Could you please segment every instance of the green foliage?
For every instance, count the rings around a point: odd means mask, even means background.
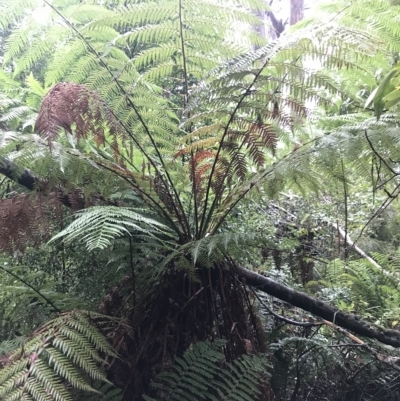
[[[51,315],[57,311],[68,311],[81,304],[78,298],[64,292],[57,286],[57,281],[53,275],[43,270],[43,264],[39,269],[32,264],[28,268],[22,264],[17,263],[11,259],[5,257],[2,263],[0,275],[1,279],[1,286],[0,304],[3,312],[0,321],[0,341],[12,339],[16,335],[29,335],[32,329],[44,324]],[[29,257],[29,252],[27,252],[27,260]]]
[[[107,383],[95,387],[99,394],[92,394],[88,395],[87,393],[84,395],[81,394],[80,397],[85,397],[85,400],[90,401],[120,401],[121,399],[121,390],[116,388],[113,386]],[[80,396],[74,398],[77,400],[82,399],[78,397]]]
[[[2,255],[0,269],[0,303],[2,311],[0,322],[0,341],[7,340],[13,341],[30,335],[33,330],[42,325],[58,311],[65,312],[78,308],[87,309],[91,308],[96,309],[110,285],[117,283],[130,269],[130,265],[126,266],[116,262],[109,258],[109,251],[101,252],[88,252],[84,243],[76,243],[67,246],[62,243],[58,246],[33,248],[29,247],[13,256]],[[116,243],[114,252],[119,249]]]
[[[217,2],[197,3],[173,1],[131,4],[128,8],[87,5],[93,13],[95,7],[97,17],[89,21],[82,17],[86,6],[79,7],[81,13],[79,19],[75,7],[55,9],[56,5],[47,6],[47,10],[56,20],[62,18],[65,24],[58,35],[60,45],[49,62],[48,71],[57,71],[63,74],[46,82],[46,87],[63,79],[86,83],[83,85],[65,84],[63,90],[58,84],[46,95],[36,129],[44,138],[53,140],[61,129],[78,138],[77,146],[85,155],[74,152],[79,158],[85,156],[102,168],[113,172],[131,185],[149,207],[155,210],[185,242],[217,231],[233,207],[255,186],[262,182],[273,192],[279,191],[285,180],[301,187],[310,186],[317,189],[319,179],[305,159],[293,155],[285,163],[266,169],[275,159],[278,142],[290,145],[292,134],[310,112],[308,104],[326,104],[338,96],[349,96],[345,87],[327,73],[328,68],[337,70],[378,50],[382,45],[371,36],[364,46],[366,33],[327,24],[317,29],[284,36],[279,41],[267,45],[254,52],[236,46],[232,23],[235,27],[256,22],[247,7],[260,8],[261,2],[233,5],[229,9]],[[18,66],[15,76],[44,58],[53,44],[50,40],[37,55],[29,56],[29,52],[17,44],[22,35],[17,31],[8,39],[8,54]],[[21,26],[33,19],[20,8]],[[31,34],[38,38],[48,29],[53,29],[51,23]],[[210,15],[222,15],[218,27],[210,23]],[[318,69],[308,68],[310,58],[321,64]],[[86,97],[91,99],[83,114],[79,115]],[[81,105],[60,118],[72,104]],[[48,104],[53,104],[52,113],[47,116]],[[43,40],[28,39],[37,43],[38,50]],[[61,57],[61,53],[71,56],[71,60]],[[106,34],[107,38],[95,35],[100,32]],[[226,37],[233,45],[227,46]]]
[[[179,401],[196,399],[201,400],[241,400],[252,401],[256,395],[261,393],[258,388],[261,377],[267,377],[265,370],[268,365],[264,357],[245,355],[229,364],[224,361],[224,355],[220,350],[225,342],[217,341],[213,343],[198,342],[184,354],[182,358],[177,358],[171,368],[167,371],[159,374],[152,385],[159,391],[157,400]],[[148,401],[155,401],[155,399],[144,395],[144,399]]]
[[[396,11],[386,9],[384,0],[375,0],[325,6],[336,15],[267,43],[250,29],[261,24],[255,14],[266,9],[262,0],[224,2],[219,0],[89,1],[0,0],[0,25],[7,36],[0,85],[0,167],[12,180],[32,175],[38,199],[50,198],[46,215],[23,195],[18,198],[8,188],[0,212],[7,209],[4,235],[11,229],[18,235],[40,219],[42,232],[59,231],[53,239],[62,250],[62,275],[55,269],[28,269],[24,287],[16,283],[17,269],[11,283],[4,279],[0,287],[4,305],[14,294],[15,314],[7,304],[4,315],[15,323],[15,315],[24,309],[41,313],[40,318],[2,327],[3,347],[7,357],[0,372],[5,399],[18,399],[24,390],[37,400],[82,398],[78,390],[98,390],[93,399],[113,399],[119,395],[96,381],[105,379],[98,351],[114,356],[85,313],[71,312],[50,322],[9,357],[8,352],[20,344],[6,333],[7,327],[27,333],[48,319],[53,311],[72,309],[67,293],[79,294],[79,302],[103,297],[106,277],[116,280],[129,273],[103,300],[109,313],[125,314],[134,328],[116,330],[111,337],[128,362],[114,371],[114,378],[123,382],[125,397],[133,397],[128,388],[143,389],[155,372],[161,371],[154,383],[159,400],[222,399],[253,400],[257,395],[267,357],[243,355],[248,335],[261,351],[262,341],[252,303],[235,274],[234,262],[254,263],[260,261],[259,248],[273,252],[274,266],[282,271],[269,273],[292,283],[300,276],[305,283],[314,273],[313,249],[307,249],[317,219],[330,226],[342,219],[347,233],[364,222],[371,203],[353,200],[359,189],[372,188],[373,196],[383,201],[382,209],[398,195],[398,162],[397,67],[386,75],[376,93],[370,93],[390,64],[387,49],[398,50],[400,42]],[[344,262],[331,262],[309,288],[342,307],[396,327],[398,320],[398,291],[389,277],[364,262],[349,260],[346,249]],[[283,354],[293,365],[286,376],[297,379],[291,398],[295,399],[300,386],[299,366],[307,366],[306,383],[312,383],[324,365],[344,370],[343,356],[327,343],[328,334],[308,338],[291,331],[288,338],[270,347],[277,355]],[[257,190],[267,203],[288,187],[306,197],[311,190],[322,195],[325,214],[307,210],[294,223],[266,211],[272,222],[264,223],[244,210],[243,199]],[[196,342],[224,336],[231,341],[225,345],[227,363],[220,349],[222,343]],[[374,255],[394,278],[398,267]],[[378,121],[364,104],[373,98]],[[64,206],[77,210],[71,224]],[[321,264],[332,257],[332,245],[320,259]],[[10,160],[24,166],[9,174]],[[164,364],[182,354],[166,373]],[[91,251],[100,249],[109,255],[99,253],[90,263]],[[282,265],[281,251],[289,251]],[[128,365],[130,379],[123,377]],[[392,114],[382,113],[393,105]],[[291,204],[297,211],[299,204],[292,200]],[[272,266],[269,254],[264,261]]]
[[[103,249],[111,245],[113,240],[124,235],[130,235],[130,232],[136,232],[136,237],[149,237],[156,241],[156,234],[161,235],[168,236],[168,227],[155,220],[145,216],[142,210],[136,210],[119,207],[108,206],[106,207],[94,207],[76,212],[77,218],[66,228],[53,237],[51,241],[61,238],[65,238],[66,243],[73,241],[74,239],[81,238],[86,244],[89,251],[97,248]]]
[[[2,358],[3,367],[0,374],[0,395],[2,400],[17,400],[28,399],[37,401],[48,400],[57,400],[62,401],[73,400],[69,387],[91,392],[98,392],[90,383],[90,379],[107,382],[106,377],[100,366],[104,362],[100,354],[116,357],[114,352],[102,334],[94,325],[92,319],[99,321],[105,317],[81,311],[74,311],[60,316],[48,322],[34,333],[20,348]]]
[[[327,287],[320,290],[321,294],[332,302],[333,300],[339,308],[356,313],[383,326],[396,326],[400,320],[398,281],[398,268],[399,258],[397,253],[388,259],[386,255],[373,253],[373,258],[382,266],[382,270],[377,268],[367,261],[362,259],[345,262],[338,260],[333,261],[326,266],[326,275],[320,283]]]
[[[389,72],[383,79],[380,84],[371,94],[366,103],[366,107],[372,102],[373,102],[376,115],[377,115],[378,120],[384,110],[390,110],[396,107],[400,100],[399,89],[400,79],[399,75],[400,65],[398,62]]]

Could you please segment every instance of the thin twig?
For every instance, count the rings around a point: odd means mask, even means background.
[[[345,211],[344,209],[345,217],[345,228],[344,232],[345,232],[344,240],[345,244],[344,249],[344,258],[346,262],[347,262],[349,254],[349,249],[347,245],[348,222],[348,196],[347,185],[344,166],[343,159],[341,159],[341,163],[343,178],[344,201],[344,205]],[[338,229],[339,231],[339,226]]]

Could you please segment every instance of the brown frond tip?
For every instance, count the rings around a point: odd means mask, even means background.
[[[220,157],[217,162],[214,174],[212,180],[211,185],[213,190],[217,197],[221,195],[225,188],[224,182],[226,181],[227,185],[230,186],[232,181],[233,175],[233,169],[230,169],[230,161],[225,157]]]
[[[60,131],[66,131],[74,135],[78,138],[86,138],[93,136],[98,146],[104,144],[105,138],[105,129],[107,129],[112,137],[119,136],[123,138],[124,129],[96,91],[89,90],[85,85],[69,82],[56,84],[47,94],[43,100],[35,126],[35,131],[48,140],[50,147],[52,142],[57,136]]]
[[[256,146],[260,148],[269,149],[274,155],[278,139],[276,132],[276,128],[273,123],[268,122],[264,122],[259,115],[256,121],[251,121],[240,119],[237,122],[240,129],[246,131],[230,131],[228,138],[236,138],[236,140],[242,139],[244,145],[250,148]],[[262,165],[263,161],[258,157],[257,163]]]

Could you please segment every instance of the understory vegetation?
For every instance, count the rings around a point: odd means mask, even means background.
[[[291,0],[287,20],[284,14],[289,2],[254,0],[0,0],[0,401],[155,401],[227,400],[232,401],[400,400],[400,177],[400,6],[394,0],[315,1]]]

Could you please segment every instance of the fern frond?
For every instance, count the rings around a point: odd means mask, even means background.
[[[263,356],[251,356],[245,355],[230,364],[224,363],[224,356],[219,350],[224,343],[223,341],[217,341],[213,343],[198,342],[180,358],[177,358],[169,371],[159,374],[153,386],[160,389],[159,393],[160,399],[173,401],[194,399],[203,400],[240,400],[253,401],[260,392],[258,388],[261,375],[265,375],[265,370],[268,364]],[[156,401],[152,397],[142,395],[146,401]]]
[[[139,210],[110,206],[105,207],[94,207],[77,212],[77,218],[66,228],[53,237],[51,242],[63,237],[65,241],[70,242],[79,238],[85,241],[89,250],[98,248],[103,249],[111,245],[113,239],[134,232],[154,237],[158,234],[167,235],[169,234],[167,226],[151,218],[147,217]]]
[[[44,99],[36,122],[35,129],[47,139],[51,143],[55,138],[60,129],[64,129],[68,132],[72,133],[72,125],[76,124],[76,134],[78,139],[82,137],[85,138],[91,133],[96,136],[97,140],[102,144],[104,140],[104,132],[105,126],[99,125],[103,120],[114,136],[122,135],[123,129],[115,119],[112,114],[94,92],[90,92],[82,85],[62,83],[57,85],[51,89]]]
[[[82,378],[82,371],[90,378],[107,382],[104,372],[98,366],[100,359],[99,352],[115,356],[114,352],[104,338],[100,331],[95,329],[89,313],[81,311],[75,311],[63,315],[49,322],[34,333],[31,339],[24,343],[20,350],[15,351],[7,356],[6,363],[0,370],[0,395],[3,400],[20,400],[28,398],[37,401],[47,400],[52,401],[66,401],[73,400],[69,387],[77,388],[89,392],[98,392],[89,383]],[[73,340],[83,338],[87,348],[83,349]],[[76,333],[66,332],[65,328],[74,327]],[[71,342],[66,336],[72,336]]]

